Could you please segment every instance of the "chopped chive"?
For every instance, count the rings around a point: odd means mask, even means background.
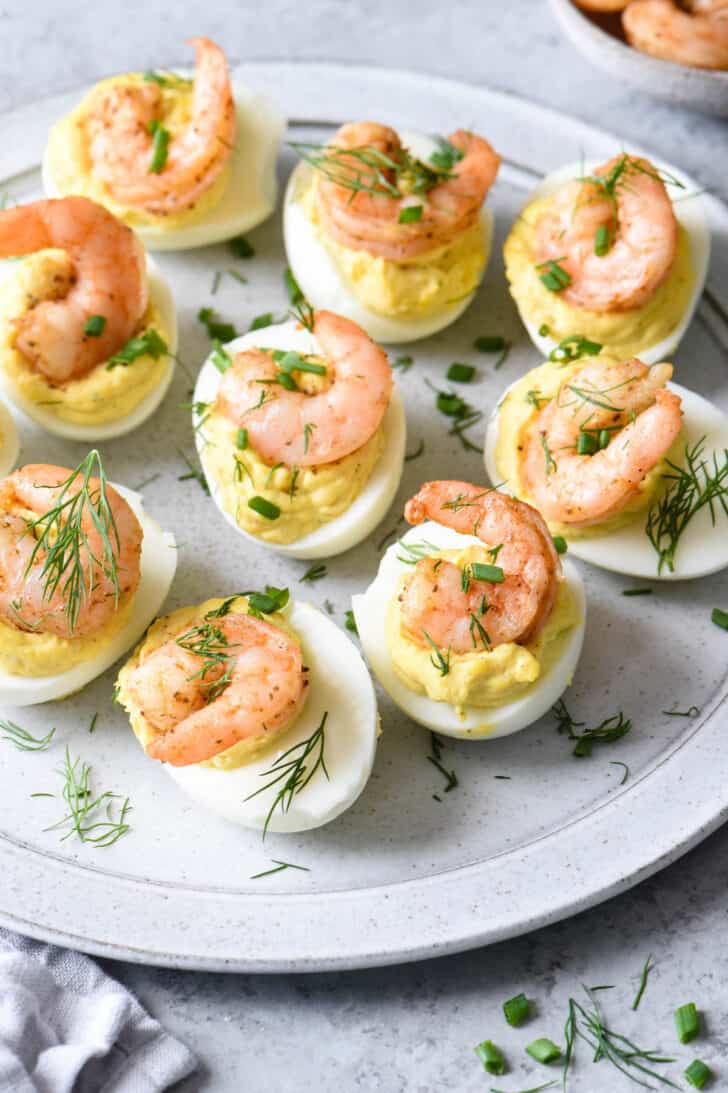
[[[610,231],[607,225],[603,224],[598,227],[595,236],[594,251],[597,256],[602,257],[608,253],[610,248]]]
[[[423,206],[419,205],[410,205],[401,209],[398,220],[402,224],[414,223],[419,222],[422,218],[423,210]]]
[[[603,450],[607,448],[611,439],[611,433],[609,429],[601,429],[598,435],[598,445],[600,450]]]
[[[454,392],[439,392],[437,396],[436,403],[438,410],[447,416],[457,417],[462,414],[465,404],[463,399]]]
[[[598,442],[596,437],[592,434],[584,431],[580,431],[577,443],[577,453],[580,455],[594,455],[598,449]]]
[[[638,989],[632,1004],[633,1011],[637,1010],[643,996],[647,983],[648,977],[654,966],[652,962],[652,956],[649,955],[642,968]]]
[[[353,633],[358,635],[358,630],[354,615],[353,610],[347,610],[345,613],[345,625],[346,629]]]
[[[169,351],[166,343],[156,330],[150,328],[140,335],[132,337],[127,343],[110,358],[106,366],[106,370],[110,370],[117,366],[125,367],[132,363],[140,357],[147,355],[156,360]]]
[[[716,607],[711,611],[711,621],[717,626],[727,631],[728,631],[728,612]]]
[[[437,136],[436,139],[438,145],[438,149],[430,155],[430,162],[441,171],[450,172],[457,162],[463,158],[464,153],[459,149],[454,146],[447,140],[441,136]]]
[[[696,1059],[684,1070],[684,1076],[689,1083],[694,1087],[702,1090],[705,1086],[714,1076],[712,1070],[701,1059]]]
[[[296,391],[300,390],[293,376],[285,372],[279,371],[276,375],[275,380],[279,385],[290,391]]]
[[[550,291],[556,293],[561,291],[572,283],[572,279],[569,273],[559,265],[560,260],[552,260],[540,264],[535,268],[546,271],[539,274],[539,278],[543,285]]]
[[[281,512],[280,508],[276,505],[260,495],[252,496],[248,501],[248,507],[264,518],[270,520],[275,520],[280,516]]]
[[[249,331],[254,331],[272,325],[274,320],[273,312],[267,312],[259,315],[253,318],[249,327]]]
[[[287,267],[284,271],[283,277],[286,290],[291,306],[294,307],[305,299],[304,295],[291,269]]]
[[[312,582],[322,579],[327,575],[327,568],[325,564],[318,563],[320,564],[314,564],[308,568],[306,572],[299,578],[299,582],[307,581]]]
[[[107,320],[105,316],[95,314],[88,317],[84,329],[84,336],[91,337],[99,337],[103,332],[106,326]]]
[[[149,168],[149,173],[160,173],[164,168],[166,164],[168,155],[168,146],[170,138],[170,133],[158,120],[154,119],[147,124],[147,130],[153,136],[152,149],[152,157]]]
[[[501,336],[478,336],[473,343],[476,350],[483,353],[489,353],[502,352],[506,345],[505,339]]]
[[[241,427],[237,429],[236,446],[238,450],[246,450],[248,447],[248,433],[247,429]]]
[[[412,357],[404,355],[397,358],[391,363],[391,368],[394,370],[399,370],[406,373],[412,366],[414,362]]]
[[[548,325],[544,323],[539,328],[538,332],[541,337],[545,337],[549,335],[550,329]]]
[[[653,589],[649,587],[639,587],[637,588],[629,588],[621,590],[623,596],[631,597],[652,594]]]
[[[525,994],[522,992],[502,1004],[503,1012],[507,1023],[513,1027],[518,1027],[528,1019],[530,1015],[530,1004]]]
[[[540,1038],[527,1045],[525,1050],[535,1061],[546,1064],[556,1061],[561,1057],[561,1049],[554,1042],[547,1038]]]
[[[603,348],[602,344],[590,340],[579,334],[573,334],[562,339],[556,347],[549,353],[549,360],[556,363],[564,363],[573,361],[585,356],[591,356],[598,355]]]
[[[236,257],[242,259],[248,259],[255,256],[255,251],[253,247],[244,236],[238,236],[228,241],[228,247],[231,253]]]
[[[506,1073],[507,1069],[506,1063],[503,1055],[499,1048],[490,1040],[486,1040],[477,1045],[474,1050],[477,1056],[481,1062],[485,1071],[492,1075],[502,1075]]]
[[[447,379],[454,382],[470,383],[475,375],[475,367],[459,362],[453,362],[449,367],[447,374]]]
[[[216,340],[223,343],[227,343],[237,337],[237,333],[233,324],[227,322],[221,321],[216,312],[211,308],[201,308],[198,312],[197,318],[206,328],[208,335],[212,340]]]
[[[691,1002],[678,1008],[674,1013],[674,1017],[678,1038],[681,1044],[685,1044],[697,1037],[700,1031],[700,1021],[698,1012],[695,1003]]]
[[[318,375],[326,375],[327,371],[326,366],[311,362],[305,361],[296,351],[289,351],[284,354],[279,362],[279,366],[282,371],[288,373],[295,370],[301,372],[306,372]]]
[[[560,556],[568,552],[568,544],[566,540],[563,536],[554,536],[552,540],[556,551]]]
[[[288,588],[278,588],[274,586],[267,586],[264,593],[252,591],[241,593],[248,599],[248,613],[259,617],[263,614],[270,614],[284,609],[289,603],[290,595]]]
[[[503,583],[505,579],[503,569],[499,566],[481,563],[473,563],[470,567],[473,579],[485,581],[492,583]]]
[[[213,349],[210,355],[210,360],[220,373],[225,373],[232,363],[232,359],[218,339],[213,339]]]

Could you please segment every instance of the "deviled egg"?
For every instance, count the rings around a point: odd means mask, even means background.
[[[394,499],[403,469],[406,439],[405,413],[386,355],[355,323],[329,312],[305,312],[296,320],[252,331],[213,352],[201,369],[194,394],[193,416],[199,454],[213,500],[231,525],[245,536],[292,557],[304,559],[338,554],[361,542],[382,519]]]
[[[298,832],[328,823],[353,804],[368,781],[374,760],[379,723],[374,686],[359,652],[329,618],[309,604],[289,601],[287,590],[268,588],[265,593],[248,593],[177,610],[155,622],[120,673],[117,686],[117,700],[128,710],[133,730],[143,746],[193,799],[234,823],[265,832]]]
[[[606,569],[638,577],[664,580],[694,578],[728,567],[728,415],[702,396],[670,381],[672,365],[664,363],[648,366],[635,359],[624,361],[605,353],[575,360],[551,360],[532,370],[506,390],[487,427],[484,462],[493,485],[539,508],[553,534],[567,541],[572,555]]]
[[[491,247],[493,216],[482,204],[498,172],[500,158],[483,138],[459,129],[447,141],[366,122],[344,125],[327,146],[296,145],[302,160],[291,175],[284,200],[284,236],[288,262],[302,290],[314,307],[330,309],[355,321],[375,339],[389,344],[422,339],[453,323],[469,305],[485,271]]]
[[[23,204],[0,212],[0,387],[15,406],[52,434],[80,441],[97,441],[125,434],[143,423],[158,408],[172,381],[177,343],[176,307],[167,284],[133,232],[101,206],[81,196]]]
[[[638,356],[648,365],[663,360],[674,351],[687,329],[703,290],[710,256],[710,235],[698,184],[676,168],[623,153],[605,164],[589,161],[568,165],[548,175],[530,194],[505,243],[504,254],[509,288],[533,343],[546,357],[565,339],[580,335],[623,357]]]
[[[0,559],[0,702],[16,706],[26,706],[63,698],[81,689],[117,661],[140,637],[163,604],[175,573],[177,556],[174,539],[145,512],[140,494],[107,482],[100,456],[93,450],[75,470],[47,465],[26,465],[0,481],[2,548]]]
[[[572,681],[583,643],[586,607],[582,583],[575,568],[567,561],[561,562],[544,522],[532,508],[489,489],[461,482],[428,482],[406,506],[405,515],[415,526],[384,554],[376,578],[364,593],[353,596],[352,605],[361,643],[372,671],[395,703],[416,722],[436,732],[464,739],[500,737],[522,730],[546,713]]]
[[[176,250],[202,246],[229,239],[259,224],[273,212],[277,196],[276,156],[286,119],[268,98],[239,82],[231,83],[224,52],[207,38],[191,38],[196,54],[194,81],[179,73],[150,71],[110,77],[93,87],[75,109],[52,127],[41,170],[47,196],[82,194],[104,205],[139,234],[146,246],[153,250]]]

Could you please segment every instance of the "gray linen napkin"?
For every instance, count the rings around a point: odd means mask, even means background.
[[[195,1056],[181,1043],[167,1034],[122,985],[105,974],[91,959],[79,953],[40,943],[0,929],[0,1093],[158,1093],[192,1072],[197,1066]]]

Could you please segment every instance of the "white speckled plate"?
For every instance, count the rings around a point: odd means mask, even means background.
[[[427,759],[429,739],[381,696],[383,727],[373,777],[355,807],[326,828],[299,835],[259,837],[201,812],[157,765],[145,759],[112,698],[113,670],[70,700],[22,711],[0,710],[32,730],[57,726],[50,751],[28,755],[0,742],[0,922],[10,928],[103,955],[181,967],[245,971],[297,971],[380,964],[441,954],[509,937],[574,913],[627,888],[679,856],[722,822],[728,809],[728,636],[709,622],[712,606],[728,607],[728,572],[691,582],[656,585],[654,595],[631,599],[620,595],[629,580],[580,564],[590,601],[583,657],[566,701],[576,717],[593,724],[622,709],[635,727],[621,742],[577,760],[550,715],[516,736],[480,743],[447,741],[441,761],[458,774],[458,787],[444,795],[442,777]],[[163,405],[138,432],[102,445],[110,478],[142,489],[149,513],[176,535],[181,554],[168,608],[269,581],[328,609],[341,625],[352,594],[371,579],[406,498],[427,478],[450,474],[482,481],[482,456],[462,450],[437,411],[425,378],[442,387],[451,360],[472,361],[479,371],[466,396],[488,416],[506,385],[539,362],[507,292],[497,248],[475,302],[455,326],[411,349],[416,364],[399,378],[408,414],[410,452],[424,440],[424,455],[409,462],[394,508],[368,543],[329,562],[327,577],[314,585],[297,583],[307,565],[274,555],[237,537],[193,480],[177,481],[186,469],[178,452],[195,453],[188,411],[182,408],[209,345],[194,316],[201,305],[213,305],[242,331],[257,313],[285,308],[279,216],[250,234],[258,254],[239,268],[249,278],[246,286],[225,275],[212,297],[213,273],[236,265],[223,246],[157,258],[178,299],[182,362]],[[325,135],[331,125],[363,113],[406,128],[445,132],[462,124],[481,129],[505,158],[491,201],[498,248],[527,191],[545,172],[584,156],[609,157],[622,141],[516,98],[428,76],[348,66],[256,62],[240,69],[239,77],[276,98],[292,120],[294,140]],[[708,288],[676,360],[676,379],[728,409],[727,324],[719,294],[728,283],[728,210],[706,196],[715,239]],[[92,764],[97,786],[130,794],[132,832],[108,849],[94,849],[44,829],[59,817],[58,801],[29,795],[57,789],[64,746]],[[77,93],[26,108],[1,119],[0,179],[17,201],[37,197],[44,136],[50,122],[77,101]],[[21,420],[22,461],[76,462],[84,449]],[[514,343],[507,361],[496,373],[493,357],[473,352],[474,337],[498,332]],[[310,868],[250,880],[278,857]],[[289,172],[293,157],[283,154],[280,172]]]

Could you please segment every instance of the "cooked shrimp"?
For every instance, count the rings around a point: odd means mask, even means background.
[[[548,209],[535,226],[535,260],[538,265],[554,261],[571,276],[571,283],[558,294],[572,305],[598,312],[622,311],[639,307],[649,300],[671,270],[677,245],[677,223],[671,200],[656,168],[648,160],[622,155],[597,168],[593,176],[606,179],[606,185],[588,180],[576,180],[566,183],[553,194]],[[596,254],[597,234],[605,228],[611,243],[606,254]]]
[[[80,476],[70,482],[72,471],[62,467],[40,464],[24,466],[0,481],[0,614],[5,622],[20,630],[47,633],[66,638],[82,637],[97,631],[112,619],[121,599],[134,593],[139,584],[142,529],[131,507],[109,483],[105,484],[105,494],[111,514],[107,535],[113,557],[113,567],[99,530],[104,521],[100,513],[99,478],[89,478],[89,492],[94,511],[86,504],[80,522],[80,532],[66,552],[66,562],[55,588],[50,588],[44,568],[48,555],[44,550],[34,551],[37,541],[32,522],[60,504],[68,514],[71,500],[83,484]],[[72,551],[77,545],[80,574],[84,587],[75,624],[69,610],[68,585],[74,573]]]
[[[689,12],[672,0],[633,0],[621,16],[626,38],[632,46],[655,57],[685,65],[710,69],[728,69],[728,5],[725,0],[693,0]]]
[[[486,140],[470,132],[458,130],[449,136],[448,141],[462,156],[440,182],[433,173],[428,188],[422,188],[416,180],[417,165],[402,146],[397,132],[372,122],[345,124],[333,138],[332,147],[352,151],[352,156],[339,155],[336,168],[337,179],[360,179],[367,188],[377,192],[355,191],[346,184],[322,176],[317,191],[317,200],[325,229],[333,239],[349,249],[362,250],[389,260],[406,261],[453,240],[476,221],[480,208],[497,174],[500,158]],[[421,210],[417,221],[401,223],[400,216],[405,209],[418,206]],[[381,163],[370,165],[373,151],[380,154]]]
[[[270,737],[289,726],[301,710],[307,694],[307,682],[299,642],[269,622],[249,615],[231,614],[219,619],[212,619],[160,645],[130,672],[127,685],[134,702],[158,734],[146,745],[147,755],[177,767],[205,761],[243,740]],[[218,653],[217,662],[205,659],[205,653],[190,650],[212,643]]]
[[[362,447],[376,432],[388,407],[392,386],[391,370],[385,353],[352,321],[326,311],[316,311],[313,332],[319,343],[327,372],[325,389],[317,394],[288,390],[276,383],[280,368],[271,354],[258,350],[249,350],[236,355],[220,384],[216,409],[240,427],[247,429],[251,446],[267,461],[292,466],[309,466],[333,462]]]
[[[561,564],[547,527],[539,513],[529,505],[491,489],[482,489],[461,480],[427,482],[405,506],[405,518],[413,525],[430,519],[466,535],[475,535],[495,551],[496,563],[504,573],[501,584],[471,578],[466,583],[461,569],[451,562],[426,557],[419,561],[406,579],[399,599],[402,622],[412,639],[423,645],[432,643],[455,652],[467,652],[509,642],[525,643],[536,637],[549,617],[555,601],[561,577]]]
[[[526,441],[521,473],[529,495],[546,518],[577,527],[598,524],[621,510],[635,495],[646,476],[668,450],[682,428],[681,398],[664,387],[672,374],[672,365],[664,363],[648,367],[636,358],[616,365],[594,360],[564,381],[555,398],[536,416]],[[586,429],[587,435],[596,438],[605,430],[611,438],[607,446],[591,455],[578,453],[577,446]]]
[[[57,248],[66,252],[72,264],[70,285],[61,286],[65,293],[60,299],[30,300],[28,312],[12,321],[17,330],[15,345],[31,365],[52,383],[59,384],[85,374],[124,345],[135,332],[147,306],[148,292],[144,249],[134,233],[102,207],[83,197],[71,196],[55,200],[43,200],[0,211],[0,258],[23,256],[49,248]],[[83,333],[88,319],[96,314],[107,320],[100,335],[92,336]]]
[[[163,123],[161,112],[163,93],[157,83],[114,85],[102,93],[86,121],[90,155],[94,172],[104,183],[110,195],[123,206],[141,209],[150,214],[162,216],[192,208],[214,184],[228,163],[235,140],[236,124],[234,101],[225,56],[222,50],[207,38],[190,38],[196,54],[194,87],[191,119],[183,132],[170,141],[165,164],[159,172],[152,171],[154,122]]]
[[[616,12],[622,11],[631,0],[576,0],[577,6],[585,10],[599,13]]]

